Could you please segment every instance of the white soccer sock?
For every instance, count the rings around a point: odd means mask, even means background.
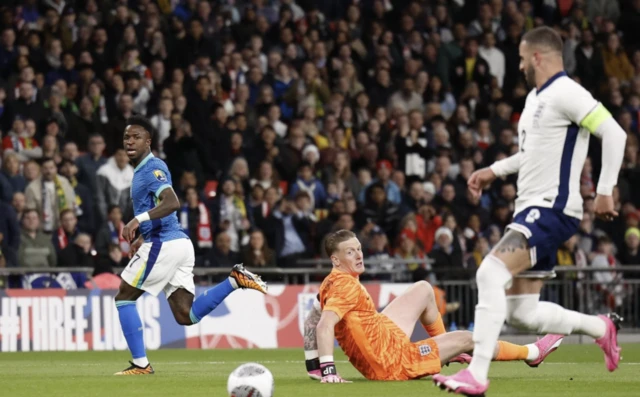
[[[551,333],[567,335],[574,334],[588,335],[596,339],[601,338],[606,332],[606,323],[599,317],[580,313],[575,311],[565,309],[557,304],[543,301],[539,301],[539,295],[535,294],[529,295],[521,295],[511,296],[507,298],[508,314],[508,322],[517,327],[532,330],[540,334]]]
[[[539,348],[534,344],[528,344],[524,346],[528,348],[528,354],[526,360],[526,361],[530,361],[534,360],[538,358],[540,353]]]
[[[135,358],[131,361],[137,366],[143,368],[147,367],[149,364],[149,362],[146,356],[139,358]]]
[[[230,283],[234,289],[238,289],[239,287],[236,280],[232,277],[228,277],[228,279]]]
[[[489,254],[483,261],[476,275],[476,281],[478,289],[478,302],[475,312],[475,325],[473,335],[473,340],[475,344],[472,360],[468,368],[476,380],[486,384],[490,365],[493,358],[499,335],[505,320],[507,310],[505,288],[510,282],[512,277],[505,264]]]

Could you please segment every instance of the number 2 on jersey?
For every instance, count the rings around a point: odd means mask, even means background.
[[[526,138],[526,132],[524,129],[522,132],[522,141],[520,145],[520,151],[522,152],[526,151],[524,149],[524,145]]]

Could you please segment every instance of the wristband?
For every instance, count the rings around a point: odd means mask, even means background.
[[[305,361],[307,372],[311,372],[313,371],[320,370],[321,368],[320,362],[318,358],[313,359],[305,360]]]
[[[138,221],[139,223],[143,223],[143,222],[151,220],[148,212],[143,212],[145,213],[140,214],[135,217]]]
[[[327,362],[325,363],[321,363],[320,366],[322,377],[324,377],[333,375],[337,375],[337,371],[334,362]]]

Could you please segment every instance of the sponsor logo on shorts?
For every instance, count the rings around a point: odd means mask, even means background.
[[[426,356],[430,354],[432,350],[430,346],[428,345],[420,345],[419,347],[419,351],[421,356]]]

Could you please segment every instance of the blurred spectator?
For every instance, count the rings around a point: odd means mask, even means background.
[[[394,265],[391,263],[384,263],[384,260],[391,258],[390,246],[384,230],[376,226],[372,226],[370,236],[365,253],[364,254],[366,259],[374,259],[381,262],[378,264],[368,264],[369,269],[373,269],[390,271],[394,269]],[[381,280],[387,280],[391,278],[380,275],[373,278]]]
[[[121,278],[114,273],[113,268],[126,266],[127,258],[124,257],[123,254],[118,245],[114,244],[110,244],[108,248],[108,255],[101,255],[96,262],[92,276],[89,280],[85,282],[84,287],[90,289],[117,289],[121,282]]]
[[[36,131],[27,129],[25,121],[20,117],[16,117],[11,128],[2,140],[2,149],[4,152],[4,157],[11,153],[15,153],[19,161],[23,163],[30,159],[39,159],[42,155],[42,149],[33,135]]]
[[[602,54],[605,72],[608,77],[616,77],[621,83],[628,83],[632,78],[634,74],[633,68],[624,50],[620,45],[620,39],[617,33],[609,33],[606,45],[602,50]]]
[[[263,231],[266,236],[269,247],[275,247],[276,235],[276,228],[278,221],[274,216],[274,212],[277,208],[277,203],[280,198],[277,187],[270,187],[265,190],[265,192],[263,200],[252,208],[252,216],[255,226],[259,229]]]
[[[92,241],[90,235],[83,233],[78,233],[69,243],[65,248],[60,251],[58,261],[58,267],[93,267],[93,258],[91,254]]]
[[[311,227],[312,221],[301,209],[297,207],[295,202],[287,197],[283,197],[274,215],[277,220],[275,234],[275,250],[277,258],[277,262],[280,267],[296,267],[297,260],[308,257],[312,249],[311,244]],[[308,196],[307,192],[300,192],[303,194]]]
[[[606,306],[612,309],[621,306],[625,295],[623,285],[618,282],[622,280],[622,275],[614,271],[606,271],[607,268],[617,266],[617,261],[613,254],[614,247],[611,240],[606,236],[598,239],[597,251],[591,262],[591,268],[602,270],[593,274],[594,281],[598,283],[597,288],[603,295]]]
[[[79,157],[76,162],[78,166],[78,181],[89,188],[95,203],[95,197],[97,189],[97,172],[100,167],[104,165],[107,161],[102,155],[105,148],[105,141],[101,134],[94,134],[89,137],[88,146],[88,153]]]
[[[240,262],[240,257],[238,252],[231,249],[232,240],[228,232],[220,232],[215,238],[215,245],[209,253],[207,260],[209,266],[216,267],[227,267],[232,266]]]
[[[17,259],[17,255],[20,244],[20,237],[21,233],[17,215],[13,208],[9,205],[0,201],[0,251],[2,251],[3,261],[5,267],[13,267],[18,266]]]
[[[134,169],[129,163],[129,159],[124,149],[118,149],[112,157],[103,165],[97,170],[96,179],[96,200],[99,216],[103,221],[107,219],[107,210],[110,205],[115,205],[119,206],[123,213],[127,214],[131,212],[132,208],[132,203],[130,195],[131,185],[133,179]]]
[[[229,236],[231,249],[235,252],[239,251],[250,225],[248,218],[248,212],[243,198],[236,193],[236,187],[232,179],[228,178],[223,181],[221,190],[214,200],[211,205],[211,217],[213,227],[219,232],[224,232]]]
[[[436,231],[435,238],[436,243],[430,255],[434,262],[433,268],[446,271],[438,277],[442,280],[468,279],[469,277],[463,271],[463,265],[461,252],[456,249],[454,245],[454,233],[448,228],[443,226]]]
[[[60,225],[56,232],[52,236],[52,241],[58,255],[59,253],[75,240],[79,233],[77,226],[78,221],[73,211],[74,210],[66,209],[60,213]]]
[[[382,186],[389,201],[394,204],[401,204],[402,199],[399,187],[394,182],[390,180],[392,166],[388,160],[380,160],[377,164],[377,178],[370,182],[372,184],[376,183]],[[365,202],[365,197],[371,184],[364,189],[362,189],[358,198],[360,202]]]
[[[267,246],[263,232],[259,230],[253,230],[250,234],[249,244],[243,249],[243,259],[242,261],[245,266],[252,267],[272,267],[276,265],[275,256],[274,252]]]
[[[186,189],[185,196],[185,200],[179,212],[179,219],[182,227],[188,234],[191,239],[194,243],[196,262],[196,266],[202,266],[209,251],[213,246],[213,231],[210,214],[205,204],[200,201],[197,189],[192,187]]]
[[[640,230],[636,227],[629,227],[625,233],[625,245],[618,253],[618,260],[623,265],[635,265],[640,264]],[[637,279],[640,275],[638,272],[630,273],[625,276],[630,279]]]
[[[398,259],[403,259],[407,261],[406,268],[411,273],[423,265],[412,261],[414,259],[425,259],[425,254],[417,245],[415,239],[415,231],[410,228],[406,228],[400,233],[398,248],[396,249],[394,257]],[[413,228],[415,230],[415,224]]]
[[[22,232],[20,238],[20,244],[18,254],[18,262],[20,267],[55,267],[57,263],[56,253],[50,237],[43,233],[40,229],[40,219],[38,213],[35,209],[27,209],[23,215],[22,224]]]
[[[71,160],[63,160],[60,166],[60,174],[68,179],[75,192],[75,213],[78,218],[78,225],[80,230],[86,232],[90,232],[95,229],[94,208],[93,194],[86,185],[79,183],[77,178],[78,172],[78,168],[75,162]]]
[[[298,171],[298,177],[292,185],[290,189],[290,196],[295,197],[298,192],[303,191],[307,193],[311,199],[311,208],[325,208],[327,199],[327,193],[324,186],[321,181],[320,181],[314,177],[312,166],[307,161],[300,164]]]
[[[124,227],[124,223],[122,220],[122,210],[116,205],[110,205],[108,209],[108,217],[103,225],[96,234],[95,244],[95,248],[98,254],[104,256],[108,255],[109,245],[117,245],[123,255],[129,255],[130,244],[122,237],[122,230]]]
[[[485,32],[483,36],[483,45],[478,49],[478,53],[488,64],[491,75],[496,78],[498,87],[502,87],[505,73],[505,57],[501,50],[496,47],[496,40],[493,32]]]
[[[9,153],[4,154],[3,162],[2,175],[0,179],[4,176],[11,186],[12,192],[24,192],[26,188],[26,181],[21,172],[20,171],[20,164],[17,155]],[[3,187],[3,195],[6,193]]]
[[[366,191],[366,200],[364,206],[357,211],[356,218],[356,225],[360,228],[364,227],[367,223],[372,223],[381,227],[386,232],[388,239],[393,239],[396,234],[397,224],[401,217],[400,208],[395,204],[388,200],[382,183],[376,182],[369,186]]]
[[[75,194],[68,180],[64,177],[57,174],[57,166],[53,159],[49,158],[45,158],[42,162],[42,176],[37,178],[28,185],[26,189],[26,207],[30,209],[35,209],[40,217],[40,223],[42,230],[47,233],[52,233],[59,227],[59,215],[63,209],[75,209]]]
[[[605,69],[602,53],[595,47],[594,34],[590,27],[586,27],[581,29],[582,38],[576,49],[576,68],[575,72],[581,83],[584,87],[593,92],[598,89],[605,75]]]

